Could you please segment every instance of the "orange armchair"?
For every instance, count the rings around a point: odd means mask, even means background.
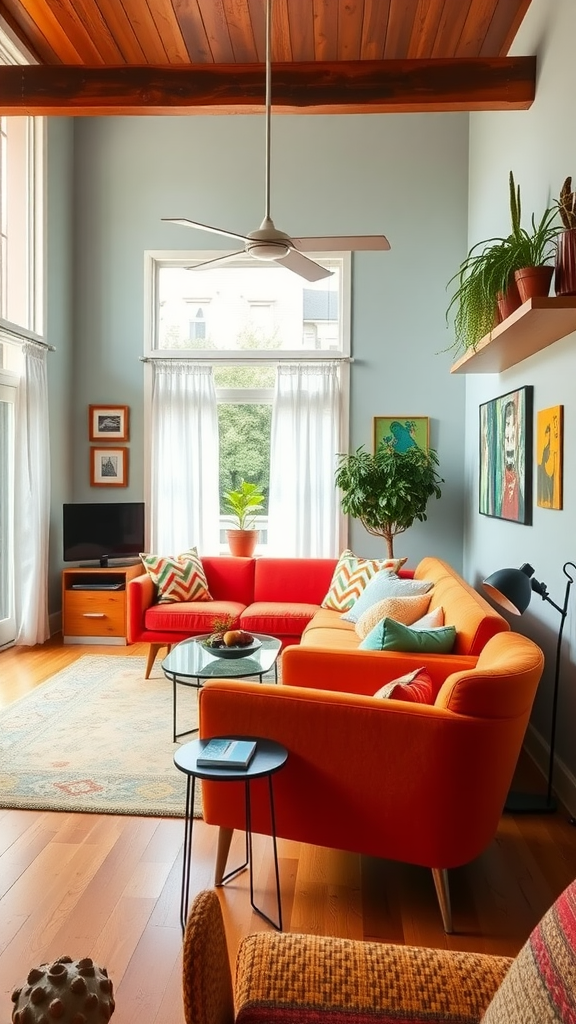
[[[503,632],[490,639],[477,659],[454,657],[454,671],[442,681],[436,676],[437,694],[433,705],[415,704],[326,689],[217,680],[208,682],[199,693],[201,738],[220,735],[261,736],[278,741],[290,750],[287,765],[274,779],[277,836],[424,866],[432,869],[445,930],[452,930],[447,870],[475,859],[487,846],[495,834],[517,762],[543,666],[543,654],[533,642],[517,633]],[[244,828],[243,784],[204,783],[203,788],[204,819],[221,827],[216,872],[217,884],[223,875],[233,829]],[[254,832],[270,833],[267,789],[257,781],[253,785],[252,812]],[[383,657],[379,686],[398,674],[398,660]]]

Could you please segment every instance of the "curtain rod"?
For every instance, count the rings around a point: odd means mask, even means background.
[[[246,364],[276,364],[300,362],[343,362],[354,363],[354,357],[342,355],[323,355],[304,353],[299,353],[278,358],[278,356],[269,358],[261,356],[248,358],[245,360]],[[138,360],[144,363],[154,363],[158,361],[165,360],[217,363],[222,362],[228,363],[238,361],[243,357],[236,350],[233,354],[219,355],[193,355],[186,352],[175,354],[160,354],[152,356],[141,356]]]
[[[55,347],[41,340],[23,335],[21,336],[13,335],[4,328],[0,328],[0,342],[22,347],[23,345],[27,343],[39,348],[52,352],[56,351]]]

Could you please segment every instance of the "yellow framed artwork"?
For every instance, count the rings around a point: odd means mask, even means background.
[[[404,452],[415,446],[427,450],[429,446],[429,418],[425,416],[380,416],[374,417],[373,426],[374,453],[382,441],[399,453]]]
[[[539,507],[559,510],[563,509],[563,406],[560,405],[537,411],[537,476],[536,485],[537,503]]]

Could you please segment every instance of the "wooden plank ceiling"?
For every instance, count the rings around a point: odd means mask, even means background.
[[[33,65],[0,67],[0,113],[71,114],[261,112],[264,98],[265,0],[0,0],[0,18],[26,47]],[[272,26],[272,96],[275,111],[297,111],[303,113],[507,109],[527,109],[535,95],[535,58],[506,57],[531,0],[274,0]]]

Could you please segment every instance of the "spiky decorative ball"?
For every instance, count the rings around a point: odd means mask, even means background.
[[[31,969],[24,984],[12,993],[13,1010],[12,1015],[12,1024],[106,1024],[114,1011],[113,986],[105,968],[101,968],[89,957],[74,961],[71,957],[63,956],[53,962]]]

